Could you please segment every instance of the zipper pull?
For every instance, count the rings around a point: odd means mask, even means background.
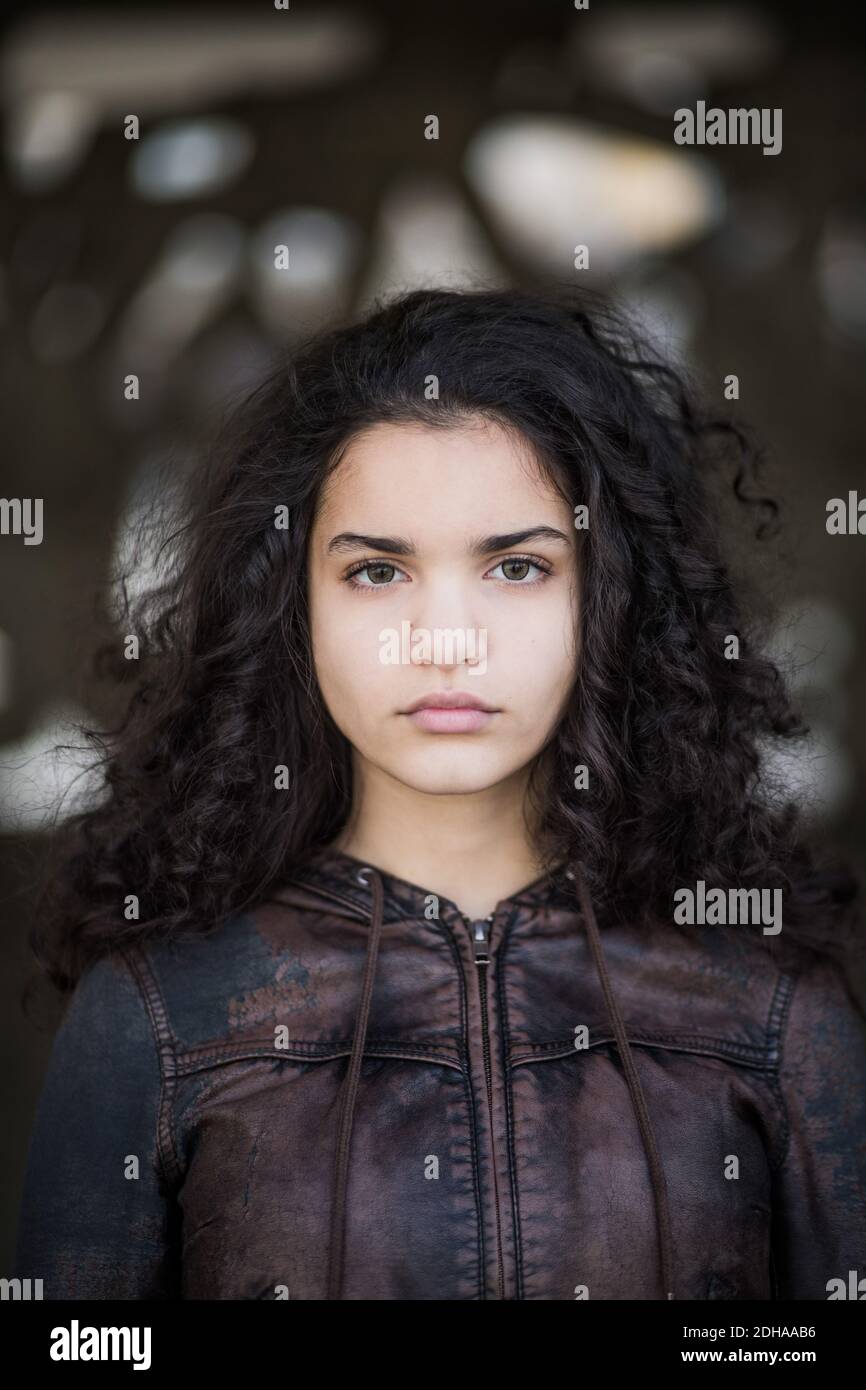
[[[475,921],[471,927],[473,947],[476,965],[480,966],[489,964],[488,946],[489,942],[489,924],[493,918],[493,914],[489,914],[486,918]]]

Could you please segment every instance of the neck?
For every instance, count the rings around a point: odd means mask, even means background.
[[[528,768],[498,784],[470,794],[428,794],[409,787],[376,768],[364,764],[355,774],[355,806],[349,822],[333,844],[337,849],[451,901],[471,920],[487,916],[501,902],[540,876],[544,868],[524,812]]]

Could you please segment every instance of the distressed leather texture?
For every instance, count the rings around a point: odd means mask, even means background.
[[[103,958],[82,977],[54,1043],[31,1138],[16,1261],[18,1277],[42,1278],[47,1299],[556,1300],[824,1300],[831,1280],[866,1276],[866,1035],[836,966],[810,955],[798,970],[782,969],[754,940],[755,927],[705,927],[688,939],[670,923],[647,928],[600,921],[604,959],[664,1177],[658,1192],[574,883],[562,870],[501,901],[488,928],[487,964],[476,963],[473,928],[453,903],[382,871],[379,939],[345,1161],[342,1265],[333,1291],[337,1158],[373,914],[374,885],[359,861],[329,848],[311,857],[268,901],[208,932],[148,943]],[[670,1216],[671,1290],[663,1284],[658,1223],[661,1198]]]

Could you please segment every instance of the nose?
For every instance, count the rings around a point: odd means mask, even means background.
[[[438,584],[429,586],[419,599],[410,618],[411,659],[413,664],[429,665],[443,671],[451,671],[462,666],[477,667],[485,663],[487,654],[487,628],[479,624],[474,606],[459,579],[450,576]]]

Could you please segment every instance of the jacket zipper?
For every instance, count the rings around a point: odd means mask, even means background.
[[[497,1259],[499,1295],[504,1301],[504,1271],[501,1226],[500,1218],[493,1132],[492,1070],[490,1050],[486,968],[489,964],[489,930],[495,914],[491,913],[486,917],[473,922],[460,913],[469,933],[472,944],[477,973],[482,1024],[482,1048],[491,1139],[497,1238]],[[355,917],[366,922],[368,915],[359,910],[358,905],[332,890],[319,887],[312,888],[300,880],[296,880],[305,888],[352,909]]]
[[[497,1238],[497,1257],[499,1296],[504,1300],[504,1271],[495,1151],[492,1082],[488,1010],[487,969],[489,962],[489,932],[494,913],[471,923],[461,914],[470,934],[477,972],[482,1029],[482,1049],[489,1117],[493,1168]]]

